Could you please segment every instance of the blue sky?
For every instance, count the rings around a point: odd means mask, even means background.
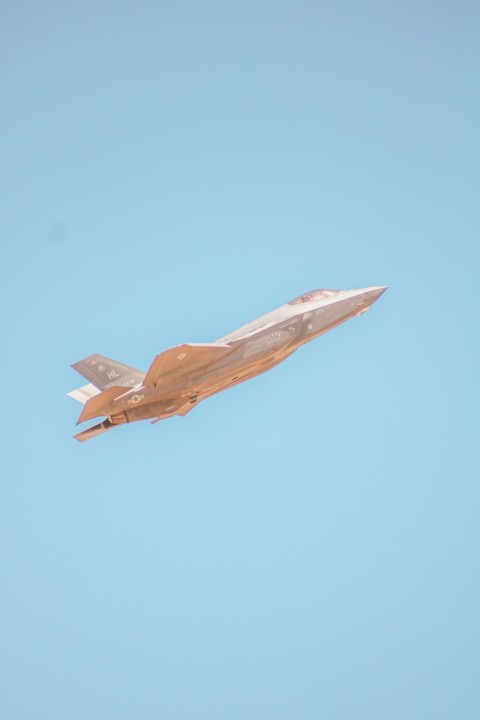
[[[479,132],[479,4],[472,2],[26,2],[4,2],[0,11],[2,322],[3,411],[0,516],[0,636],[1,715],[5,720],[110,718],[332,720],[479,717],[479,521],[478,404]],[[83,382],[69,365],[95,351],[146,370],[156,353],[178,343],[211,341],[313,287],[351,288],[387,284],[390,288],[370,312],[310,344],[273,371],[207,401],[187,417],[123,427],[82,445],[72,440],[80,406],[65,395]]]

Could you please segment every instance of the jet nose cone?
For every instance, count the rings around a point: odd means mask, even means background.
[[[365,292],[370,302],[371,303],[375,302],[388,288],[388,286],[379,286],[375,287],[366,288]]]

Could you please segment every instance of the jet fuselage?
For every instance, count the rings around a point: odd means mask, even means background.
[[[187,344],[173,348],[158,356],[141,382],[130,388],[132,380],[122,383],[125,387],[117,387],[116,397],[113,383],[103,394],[107,399],[102,406],[99,394],[87,404],[78,422],[103,414],[108,420],[96,427],[100,433],[113,426],[145,419],[161,420],[174,415],[185,415],[201,401],[212,395],[262,373],[280,363],[302,345],[349,319],[365,312],[384,293],[385,287],[371,287],[352,291],[313,291],[290,302],[210,344],[203,345]],[[76,437],[83,440],[89,437],[88,430]],[[96,433],[93,427],[91,437]]]

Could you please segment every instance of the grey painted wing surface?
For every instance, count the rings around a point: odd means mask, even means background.
[[[128,387],[132,387],[142,382],[144,377],[144,372],[119,362],[98,354],[94,354],[72,365],[74,369],[96,387],[102,391],[114,385]]]

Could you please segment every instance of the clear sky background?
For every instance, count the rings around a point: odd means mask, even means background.
[[[216,2],[34,2],[2,0],[0,11],[0,199],[2,370],[0,541],[0,714],[3,720],[120,720],[160,718],[167,720],[332,720],[475,719],[480,718],[478,324],[479,229],[480,17],[479,2],[348,2],[294,1]],[[275,370],[208,400],[185,418],[122,427],[81,445],[72,439],[81,407],[65,394],[84,382],[69,365],[95,351],[146,370],[156,353],[182,342],[209,342],[313,287],[345,289],[386,284],[390,289],[368,313],[306,346]]]

